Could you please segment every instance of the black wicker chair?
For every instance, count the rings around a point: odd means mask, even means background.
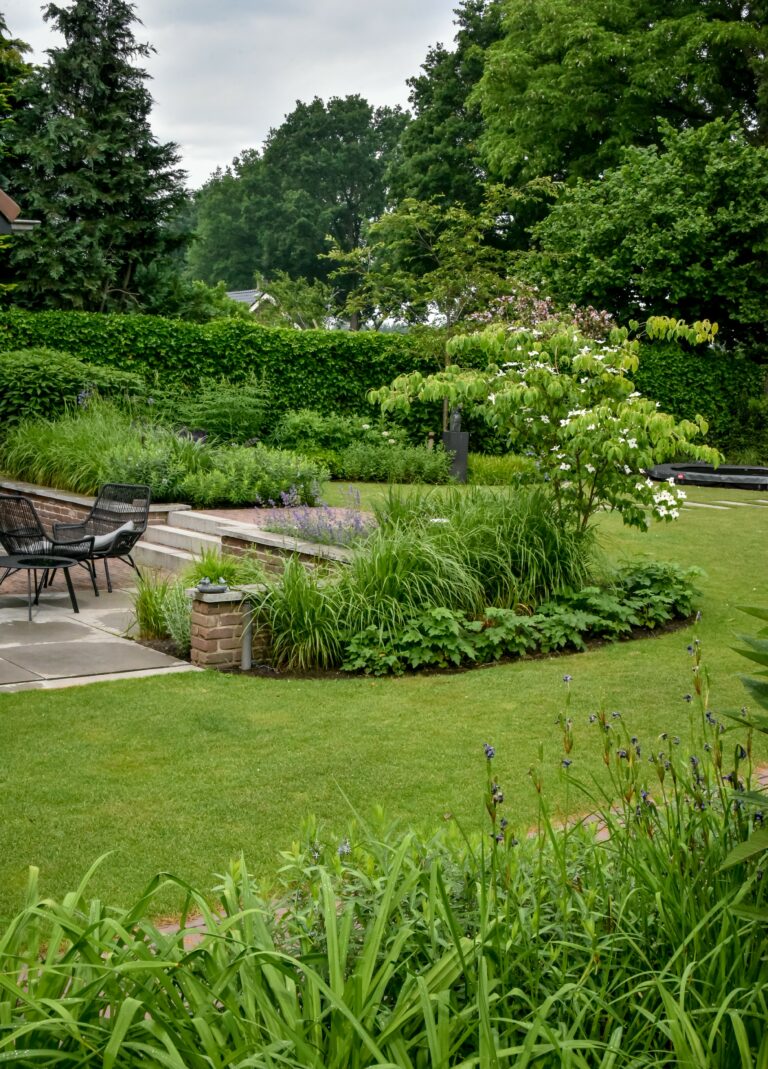
[[[105,484],[101,489],[88,516],[79,523],[60,523],[53,525],[54,538],[92,538],[93,544],[90,560],[94,572],[93,562],[103,559],[108,591],[113,592],[108,563],[108,559],[122,559],[141,575],[131,555],[131,551],[147,527],[151,494],[150,489],[147,485]]]
[[[75,560],[88,571],[95,594],[98,596],[94,566],[91,559],[94,551],[94,540],[92,536],[76,534],[70,538],[50,537],[45,530],[33,504],[20,494],[0,494],[0,547],[10,556],[38,555],[67,557]],[[0,576],[0,584],[17,569],[8,566]],[[42,579],[46,584],[50,577],[47,571]]]

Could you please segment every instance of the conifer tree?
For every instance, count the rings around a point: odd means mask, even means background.
[[[43,14],[64,37],[64,45],[48,50],[48,60],[26,82],[26,104],[17,122],[17,159],[9,174],[9,191],[42,224],[29,239],[13,243],[11,257],[15,302],[34,308],[68,308],[90,310],[140,310],[149,281],[183,238],[171,224],[186,199],[176,144],[157,142],[148,123],[153,101],[147,87],[148,73],[137,63],[151,55],[151,46],[136,42],[132,25],[137,21],[133,4],[124,0],[74,0],[66,6],[49,3]]]

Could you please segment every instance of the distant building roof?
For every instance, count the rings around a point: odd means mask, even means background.
[[[9,196],[4,191],[0,190],[0,234],[21,233],[28,232],[40,223],[36,220],[27,220],[18,218],[20,211],[18,204]]]
[[[246,289],[248,290],[231,291],[227,291],[227,296],[233,300],[250,305],[252,305],[261,294],[260,290],[254,289]]]

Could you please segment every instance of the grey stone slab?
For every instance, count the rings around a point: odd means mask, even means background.
[[[72,640],[78,640],[88,637],[90,633],[89,629],[81,624],[65,621],[37,621],[33,618],[32,623],[25,619],[16,619],[0,623],[0,648],[10,646],[39,644]]]
[[[101,612],[90,611],[88,623],[93,627],[113,632],[121,635],[129,629],[136,615],[129,609]]]
[[[166,667],[182,663],[176,659],[127,640],[97,641],[90,640],[83,642],[49,643],[26,647],[15,647],[11,653],[6,649],[6,654],[14,663],[46,679],[99,675]]]
[[[40,676],[0,657],[0,686],[7,684],[26,682],[39,680]]]

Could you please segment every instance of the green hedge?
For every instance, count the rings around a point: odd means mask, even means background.
[[[326,412],[357,412],[370,409],[366,402],[367,392],[418,366],[432,372],[438,365],[422,346],[400,335],[330,331],[303,331],[264,327],[241,320],[219,320],[203,325],[151,316],[64,312],[29,313],[14,308],[0,313],[0,351],[41,345],[66,351],[86,361],[141,373],[150,383],[190,385],[224,376],[233,381],[263,375],[273,390],[273,403],[279,410],[313,408]]]
[[[264,378],[271,390],[270,407],[274,417],[289,409],[313,408],[324,413],[363,413],[370,410],[366,400],[367,391],[390,382],[396,375],[416,369],[431,372],[440,366],[441,337],[425,335],[382,335],[368,332],[310,331],[263,327],[237,318],[198,324],[153,316],[63,312],[32,313],[13,308],[0,312],[0,351],[42,346],[67,352],[90,363],[138,373],[159,386],[191,385],[225,376],[233,382]],[[704,350],[690,351],[678,344],[644,344],[636,380],[638,388],[680,419],[702,413],[711,425],[710,441],[722,447],[750,436],[749,402],[764,395],[765,368],[738,354]],[[439,406],[416,407],[404,424],[414,440],[420,440],[428,429],[439,429]],[[488,439],[488,431],[468,414],[465,423],[473,433],[474,446],[493,453],[504,446]]]
[[[709,424],[709,441],[721,448],[738,445],[762,432],[751,413],[753,402],[765,396],[767,366],[755,363],[739,353],[701,348],[693,351],[675,343],[653,343],[642,345],[638,371],[635,376],[636,387],[644,394],[659,401],[663,409],[679,419],[691,419],[697,414],[704,416]]]

